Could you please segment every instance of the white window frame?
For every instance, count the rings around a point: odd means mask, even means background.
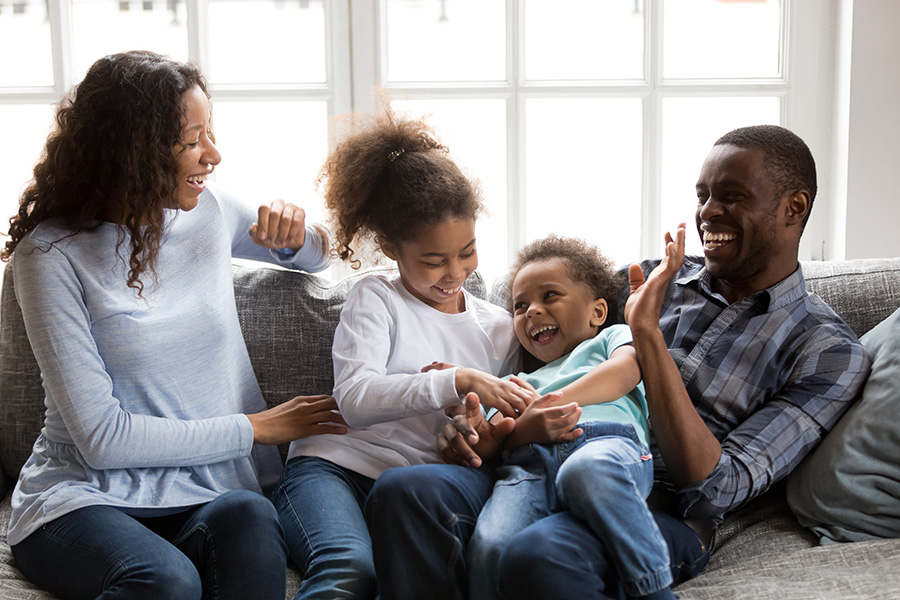
[[[829,258],[825,240],[845,227],[846,214],[840,213],[845,204],[834,200],[835,175],[828,178],[835,151],[834,117],[837,62],[833,34],[838,19],[837,0],[783,0],[783,25],[789,41],[783,48],[780,78],[749,83],[664,81],[659,69],[662,46],[660,36],[663,0],[644,0],[646,81],[620,84],[551,86],[526,82],[516,59],[522,50],[519,37],[522,15],[520,0],[507,0],[507,81],[482,84],[465,84],[439,88],[416,84],[397,87],[411,98],[478,98],[503,99],[507,105],[507,159],[508,257],[524,243],[525,221],[521,199],[524,193],[524,100],[549,95],[569,97],[623,95],[642,98],[644,105],[644,140],[641,257],[654,256],[658,251],[660,185],[661,99],[682,95],[778,95],[782,100],[781,123],[795,131],[809,143],[819,167],[820,190],[813,213],[801,244],[801,259]],[[211,84],[214,101],[285,99],[325,100],[329,115],[373,108],[372,87],[384,84],[386,45],[381,34],[386,0],[325,0],[327,57],[327,76],[325,84],[250,86]],[[42,88],[0,88],[0,104],[54,104],[75,84],[71,48],[71,0],[49,1],[54,85]],[[188,13],[189,58],[203,67],[207,66],[207,0],[185,0]],[[285,56],[282,60],[303,60]]]
[[[353,105],[356,110],[373,109],[371,90],[374,86],[384,86],[412,99],[503,99],[507,105],[507,159],[508,259],[525,243],[524,105],[526,99],[545,97],[641,97],[644,109],[641,258],[654,257],[659,251],[661,187],[662,106],[664,98],[684,96],[727,97],[777,96],[781,102],[781,124],[797,132],[809,145],[816,157],[820,179],[816,206],[801,243],[801,259],[824,259],[827,231],[836,216],[832,214],[829,182],[823,176],[829,169],[834,141],[830,137],[835,64],[833,41],[827,33],[834,27],[836,13],[833,0],[782,0],[782,35],[779,77],[737,81],[696,80],[665,80],[661,74],[663,0],[644,0],[645,38],[645,80],[634,82],[560,85],[525,81],[523,63],[517,59],[523,51],[519,33],[524,26],[520,0],[506,0],[507,80],[503,82],[471,83],[440,87],[427,84],[390,84],[386,82],[386,43],[383,34],[387,0],[350,0],[352,38]]]

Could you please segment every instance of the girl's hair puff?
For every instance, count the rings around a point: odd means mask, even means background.
[[[424,119],[403,118],[395,114],[386,101],[382,109],[371,115],[354,115],[358,128],[340,142],[328,157],[318,177],[318,185],[324,189],[325,205],[330,212],[338,256],[358,268],[361,263],[354,255],[362,242],[380,237],[395,244],[414,239],[422,230],[436,225],[447,219],[476,219],[482,210],[482,203],[478,187],[469,180],[449,157],[447,148],[440,143]]]
[[[569,277],[584,287],[594,299],[604,298],[609,308],[615,307],[624,284],[623,277],[611,259],[602,253],[598,247],[578,238],[564,237],[552,234],[527,245],[518,252],[513,268],[513,274],[510,280],[510,287],[520,269],[530,263],[543,260],[559,259],[566,264]]]
[[[130,245],[127,284],[139,292],[143,290],[142,275],[154,270],[164,226],[164,209],[171,204],[177,185],[178,161],[176,156],[186,111],[183,94],[196,86],[208,95],[206,82],[198,68],[151,52],[133,51],[102,57],[91,66],[84,78],[62,101],[56,113],[56,125],[34,170],[34,176],[21,196],[17,214],[10,219],[9,239],[0,254],[3,260],[8,260],[21,240],[43,221],[54,217],[76,232],[94,227],[109,214],[125,214],[118,247],[123,244],[127,232]]]

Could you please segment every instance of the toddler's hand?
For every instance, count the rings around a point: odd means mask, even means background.
[[[508,447],[513,448],[526,443],[557,443],[575,440],[584,431],[576,426],[582,414],[582,408],[576,403],[560,404],[563,394],[559,392],[553,392],[533,401],[516,421],[516,427],[508,441]]]

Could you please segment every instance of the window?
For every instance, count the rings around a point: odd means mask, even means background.
[[[708,150],[718,136],[739,125],[777,122],[800,131],[820,160],[831,142],[815,138],[824,117],[797,107],[814,105],[824,61],[806,32],[819,30],[834,18],[812,0],[326,0],[0,0],[0,53],[22,59],[0,61],[0,209],[10,215],[49,130],[53,106],[99,56],[140,46],[201,63],[210,82],[217,139],[224,158],[215,178],[254,203],[280,198],[303,205],[314,220],[324,217],[313,182],[328,150],[331,115],[374,107],[373,86],[387,86],[398,109],[428,115],[457,162],[481,184],[489,212],[478,224],[481,269],[489,281],[504,271],[520,245],[549,232],[588,237],[620,262],[660,255],[663,232],[693,218],[695,177]],[[815,248],[810,229],[828,227],[813,220],[804,239]],[[699,251],[699,242],[690,234],[688,251]]]
[[[654,0],[478,0],[383,0],[372,20],[379,23],[372,80],[385,83],[414,112],[429,113],[454,155],[483,181],[491,216],[478,226],[482,269],[491,275],[502,271],[522,244],[552,232],[589,238],[621,263],[660,254],[664,232],[682,221],[693,222],[696,177],[705,154],[722,133],[742,125],[785,122],[785,99],[793,93],[787,62],[789,0],[682,0],[673,3]],[[700,252],[699,240],[689,235],[688,251]]]
[[[349,110],[348,10],[346,1],[330,0],[33,0],[0,0],[0,54],[23,59],[0,61],[0,126],[4,132],[0,155],[0,209],[6,215],[14,214],[18,200],[50,129],[54,105],[81,78],[92,63],[102,55],[145,47],[180,60],[195,60],[204,66],[213,100],[214,124],[224,159],[214,177],[254,204],[279,198],[304,206],[312,219],[321,220],[324,215],[313,182],[328,150],[328,116]]]

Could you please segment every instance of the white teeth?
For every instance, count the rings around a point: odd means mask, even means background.
[[[546,331],[552,331],[557,329],[557,327],[550,325],[540,327],[532,331],[530,334],[533,339],[537,339],[540,334]]]
[[[715,233],[704,231],[703,236],[704,245],[709,249],[716,249],[737,238],[736,234]]]
[[[192,176],[187,178],[187,181],[193,183],[201,183],[205,181],[206,180],[206,176],[204,175],[202,176]]]
[[[704,242],[720,242],[729,241],[733,240],[737,238],[736,234],[715,233],[704,231],[703,236]]]
[[[445,294],[450,295],[458,293],[462,287],[458,287],[453,289],[446,289],[439,286],[434,286],[436,287],[442,292]]]

